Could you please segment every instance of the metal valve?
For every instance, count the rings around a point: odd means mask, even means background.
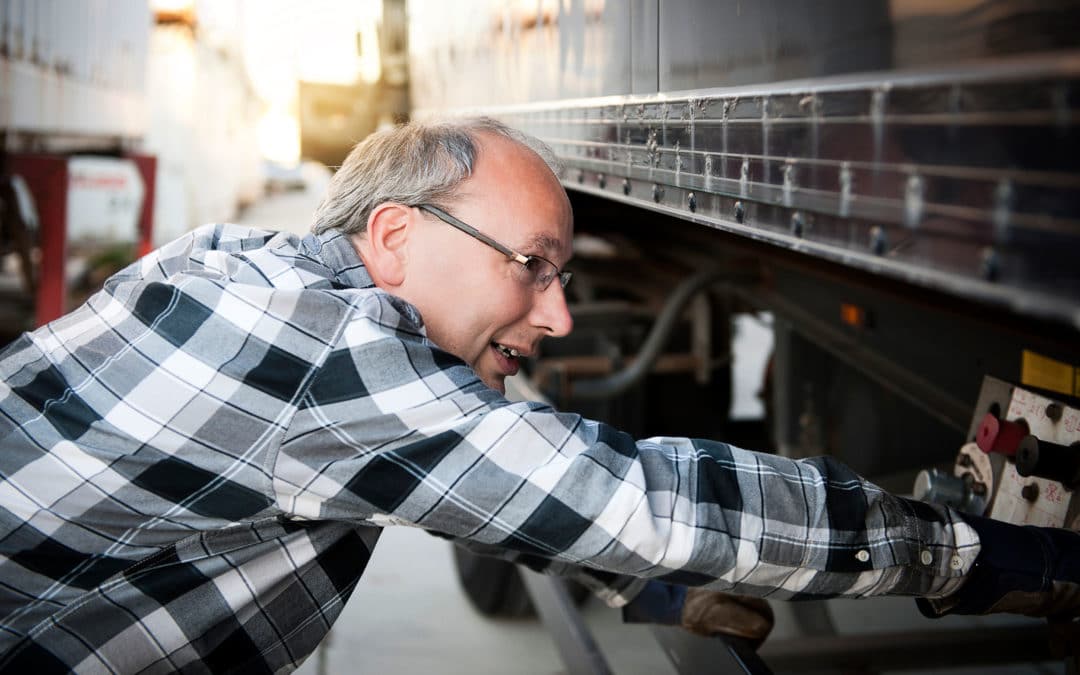
[[[984,498],[972,483],[969,474],[961,478],[935,468],[921,471],[917,474],[913,488],[913,497],[918,500],[940,504],[970,513],[981,513],[985,507]]]

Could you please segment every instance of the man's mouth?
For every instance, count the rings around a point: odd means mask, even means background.
[[[521,360],[530,354],[528,352],[502,343],[491,340],[491,350],[495,355],[495,365],[497,372],[498,383],[493,386],[500,391],[506,392],[501,383],[503,378],[512,377],[517,375],[517,370],[521,365]]]
[[[520,365],[519,359],[524,355],[516,348],[492,341],[490,345],[495,355],[495,359],[500,376],[507,377],[512,376],[516,374]]]
[[[519,354],[518,350],[514,348],[508,347],[499,343],[493,341],[491,344],[495,347],[495,349],[504,355],[508,359],[517,358]]]

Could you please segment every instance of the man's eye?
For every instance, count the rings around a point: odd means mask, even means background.
[[[524,272],[528,275],[529,279],[538,289],[543,290],[550,284],[558,273],[557,269],[550,263],[542,259],[531,256],[523,266]]]
[[[540,276],[544,273],[544,267],[543,262],[535,258],[529,258],[527,262],[524,265],[525,271],[533,278]]]

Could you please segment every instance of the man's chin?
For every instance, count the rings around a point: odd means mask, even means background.
[[[482,363],[482,359],[477,359],[469,364],[473,371],[486,386],[499,392],[505,395],[505,381],[506,375],[490,364],[486,363]]]
[[[495,375],[493,376],[484,376],[480,378],[488,387],[497,391],[501,394],[505,395],[506,391],[505,382],[505,376],[499,375]]]

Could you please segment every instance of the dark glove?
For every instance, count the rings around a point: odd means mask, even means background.
[[[630,623],[649,623],[680,626],[693,633],[708,636],[722,634],[748,639],[755,647],[760,645],[772,629],[774,619],[772,610],[764,599],[680,586],[650,580],[641,593],[623,608],[623,620]]]
[[[1040,617],[1067,618],[1080,615],[1080,533],[1063,529],[1015,525],[967,514],[960,515],[976,532],[980,538],[981,549],[963,586],[952,595],[939,599],[917,599],[917,603],[924,616],[935,617],[951,614],[971,615],[1008,612]]]

